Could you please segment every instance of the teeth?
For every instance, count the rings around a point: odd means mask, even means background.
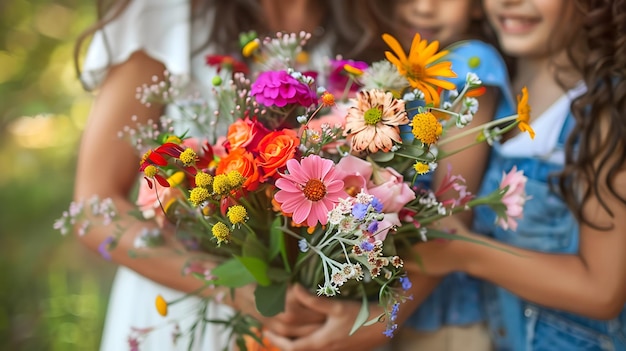
[[[504,27],[510,30],[522,30],[528,28],[531,24],[532,26],[533,21],[525,19],[511,18],[504,18],[502,21],[503,27]]]

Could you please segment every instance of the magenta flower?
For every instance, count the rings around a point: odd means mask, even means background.
[[[500,189],[508,188],[502,199],[503,204],[506,206],[506,218],[498,218],[497,223],[499,226],[506,230],[510,229],[514,231],[517,229],[517,220],[523,218],[523,210],[525,202],[528,198],[525,192],[525,186],[527,178],[523,173],[523,171],[517,171],[516,165],[514,166],[509,173],[503,173]]]
[[[292,213],[292,218],[296,223],[301,224],[306,220],[307,226],[315,226],[318,222],[325,226],[328,220],[328,212],[338,203],[340,198],[344,198],[348,196],[344,190],[344,183],[339,174],[335,171],[333,162],[316,155],[311,155],[304,158],[299,162],[293,158],[286,163],[288,174],[282,174],[275,184],[280,190],[275,194],[274,199],[281,204],[281,209],[286,213]]]
[[[251,84],[250,94],[255,97],[257,102],[268,107],[271,106],[283,107],[290,104],[297,104],[304,107],[308,107],[317,101],[317,96],[315,91],[308,85],[295,78],[285,71],[266,71],[259,74],[258,78]]]
[[[328,82],[328,90],[334,94],[340,96],[346,88],[349,79],[348,74],[344,68],[346,64],[350,66],[359,70],[363,71],[368,68],[368,63],[361,61],[348,60],[340,59],[338,60],[331,60],[330,64],[331,66],[331,71],[329,75]],[[358,84],[353,84],[350,88],[350,92],[354,93],[360,88]]]

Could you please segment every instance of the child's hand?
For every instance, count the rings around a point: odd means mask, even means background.
[[[324,350],[332,351],[369,350],[384,344],[389,339],[382,333],[386,327],[385,323],[376,323],[370,326],[361,327],[356,333],[349,337],[350,331],[361,307],[360,301],[352,301],[313,296],[300,286],[295,286],[292,293],[299,303],[308,309],[306,313],[321,314],[325,315],[325,322],[320,327],[309,334],[293,340],[267,331],[265,335],[272,344],[282,350],[291,351],[301,351]],[[382,312],[382,307],[372,303],[370,307],[370,319]]]
[[[273,317],[266,317],[261,315],[256,308],[256,303],[254,295],[254,284],[236,289],[236,296],[234,308],[246,314],[253,316],[262,323],[264,329],[286,338],[296,338],[308,335],[322,326],[326,318],[324,314],[310,309],[302,304],[293,292],[293,287],[288,290],[285,305],[285,311]]]

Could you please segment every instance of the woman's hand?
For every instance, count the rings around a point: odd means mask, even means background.
[[[260,314],[256,308],[256,303],[254,295],[255,285],[247,285],[236,289],[235,299],[230,304],[237,310],[245,314],[251,315],[262,323],[264,329],[286,338],[296,338],[305,336],[322,327],[326,318],[325,314],[310,309],[301,302],[293,291],[295,287],[289,288],[286,296],[285,307],[285,311],[273,317],[266,317]]]
[[[375,323],[374,325],[361,327],[352,336],[348,335],[361,308],[361,303],[357,301],[340,300],[314,296],[300,286],[294,286],[290,292],[295,300],[294,302],[306,309],[303,313],[308,313],[325,316],[325,321],[320,327],[296,339],[286,337],[270,330],[266,331],[265,335],[273,345],[283,350],[290,351],[326,350],[331,351],[370,350],[384,344],[388,339],[383,333],[386,327],[385,323]],[[370,318],[373,318],[383,312],[382,307],[373,303],[370,307]]]

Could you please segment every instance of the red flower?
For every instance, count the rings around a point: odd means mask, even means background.
[[[246,64],[242,62],[237,60],[233,57],[228,55],[206,55],[206,62],[208,65],[217,67],[217,72],[219,73],[223,67],[230,70],[234,73],[237,72],[248,74],[249,70]]]

